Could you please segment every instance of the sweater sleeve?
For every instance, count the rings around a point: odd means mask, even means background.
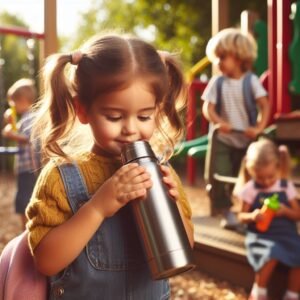
[[[26,214],[28,219],[27,226],[29,233],[29,245],[32,252],[46,234],[53,228],[61,224],[71,217],[72,212],[67,199],[63,183],[58,170],[54,163],[50,163],[44,167],[38,179],[29,204],[26,210]]]
[[[179,196],[179,200],[182,210],[184,214],[187,219],[191,220],[192,216],[192,212],[190,204],[188,200],[185,192],[181,181],[178,175],[172,166],[171,169],[172,175],[177,184],[178,188]]]

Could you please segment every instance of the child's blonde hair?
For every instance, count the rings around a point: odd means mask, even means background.
[[[237,184],[234,190],[236,195],[238,192],[247,181],[251,179],[251,174],[255,173],[258,170],[265,167],[270,164],[275,164],[278,168],[280,172],[280,176],[283,180],[289,178],[291,170],[291,160],[288,148],[283,145],[278,146],[270,140],[265,138],[262,138],[257,141],[250,144],[248,148],[245,156],[242,162],[238,178]]]
[[[227,28],[219,32],[209,40],[206,49],[206,53],[208,57],[211,62],[215,62],[219,58],[228,55],[232,55],[241,61],[241,66],[243,71],[247,71],[251,69],[253,63],[256,58],[257,54],[257,46],[255,41],[252,35],[243,33],[240,29],[232,28]]]
[[[176,142],[182,137],[183,131],[182,119],[179,113],[186,104],[186,85],[184,81],[184,77],[176,57],[170,53],[157,51],[153,46],[137,38],[127,35],[108,34],[100,36],[95,36],[86,43],[78,53],[80,57],[76,65],[72,65],[72,54],[56,54],[49,57],[43,71],[44,94],[38,106],[36,123],[34,127],[34,135],[40,138],[45,157],[58,156],[68,158],[71,154],[67,152],[73,136],[78,137],[74,132],[76,128],[82,128],[77,121],[73,97],[77,96],[80,103],[88,112],[94,100],[100,96],[110,92],[124,89],[136,80],[144,80],[149,86],[155,97],[158,110],[157,129],[151,142],[155,149],[163,151],[169,149],[168,158],[172,153]],[[80,144],[88,148],[88,143],[80,139]],[[66,66],[70,67],[69,77],[66,73]],[[76,153],[72,144],[72,154]]]
[[[23,78],[18,80],[8,89],[7,96],[8,100],[12,100],[14,101],[20,97],[21,96],[26,98],[30,103],[34,103],[35,99],[36,101],[37,93],[33,79]]]

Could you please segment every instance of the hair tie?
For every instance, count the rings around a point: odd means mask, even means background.
[[[157,52],[159,55],[161,59],[161,61],[162,61],[165,66],[166,64],[166,58],[169,54],[169,52],[161,50],[157,50]]]
[[[289,151],[287,146],[285,145],[280,145],[278,148],[279,152],[282,152],[280,153],[284,152],[288,152]]]
[[[83,56],[83,53],[79,50],[77,50],[70,54],[70,63],[74,65],[78,65]]]

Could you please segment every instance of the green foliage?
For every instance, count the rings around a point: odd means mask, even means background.
[[[151,1],[139,0],[133,1],[127,0],[116,0],[112,1],[108,0],[94,0],[93,9],[83,14],[80,25],[80,30],[75,45],[79,46],[85,38],[94,34],[108,29],[119,30],[135,34],[151,42],[158,48],[162,50],[173,51],[178,51],[185,62],[190,64],[196,62],[204,55],[205,45],[210,35],[210,17],[210,1],[206,0],[191,0],[186,2],[177,0],[167,1]]]
[[[31,76],[29,72],[30,70],[29,62],[28,57],[28,48],[26,42],[28,41],[24,38],[12,35],[0,35],[0,58],[4,60],[3,71],[3,77],[4,92],[1,93],[5,95],[7,90],[14,82],[22,77],[27,77]],[[17,27],[28,28],[28,25],[16,16],[11,15],[5,12],[0,14],[0,22],[1,26],[11,27],[12,26]],[[36,59],[33,61],[34,65],[33,67],[34,71],[33,77],[35,77],[37,73],[37,56],[38,50],[36,46],[34,50],[34,55]]]
[[[78,35],[74,47],[78,47],[88,37],[107,29],[121,29],[126,32],[133,33],[151,42],[158,48],[162,50],[173,51],[179,52],[186,68],[190,67],[200,60],[205,54],[205,48],[208,41],[211,36],[211,0],[157,0],[153,1],[143,0],[94,0],[91,10],[83,14],[79,26]],[[236,26],[239,21],[241,10],[250,9],[257,11],[265,20],[266,14],[267,0],[250,0],[246,1],[234,0],[229,1],[230,26]]]

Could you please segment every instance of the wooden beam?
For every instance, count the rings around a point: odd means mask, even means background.
[[[213,36],[223,29],[228,27],[229,25],[229,0],[211,0],[212,8],[212,36]],[[219,68],[214,65],[212,65],[212,74],[215,75],[219,73]]]
[[[276,45],[277,63],[277,92],[276,90],[277,98],[277,113],[289,113],[291,110],[291,98],[290,94],[288,90],[288,86],[291,79],[291,70],[288,52],[292,37],[291,30],[291,22],[289,18],[291,12],[291,8],[292,0],[277,0],[277,14],[276,18],[277,22],[277,41]]]
[[[58,49],[57,32],[57,28],[56,7],[56,0],[45,0],[44,3],[44,31],[45,35],[44,44],[44,58],[45,58],[51,54],[55,53]]]
[[[253,28],[254,24],[258,19],[259,17],[257,13],[253,11],[245,10],[241,12],[241,31],[246,34],[250,32],[251,33],[253,34]]]
[[[229,26],[229,0],[212,0],[212,36],[219,32],[221,30]]]

